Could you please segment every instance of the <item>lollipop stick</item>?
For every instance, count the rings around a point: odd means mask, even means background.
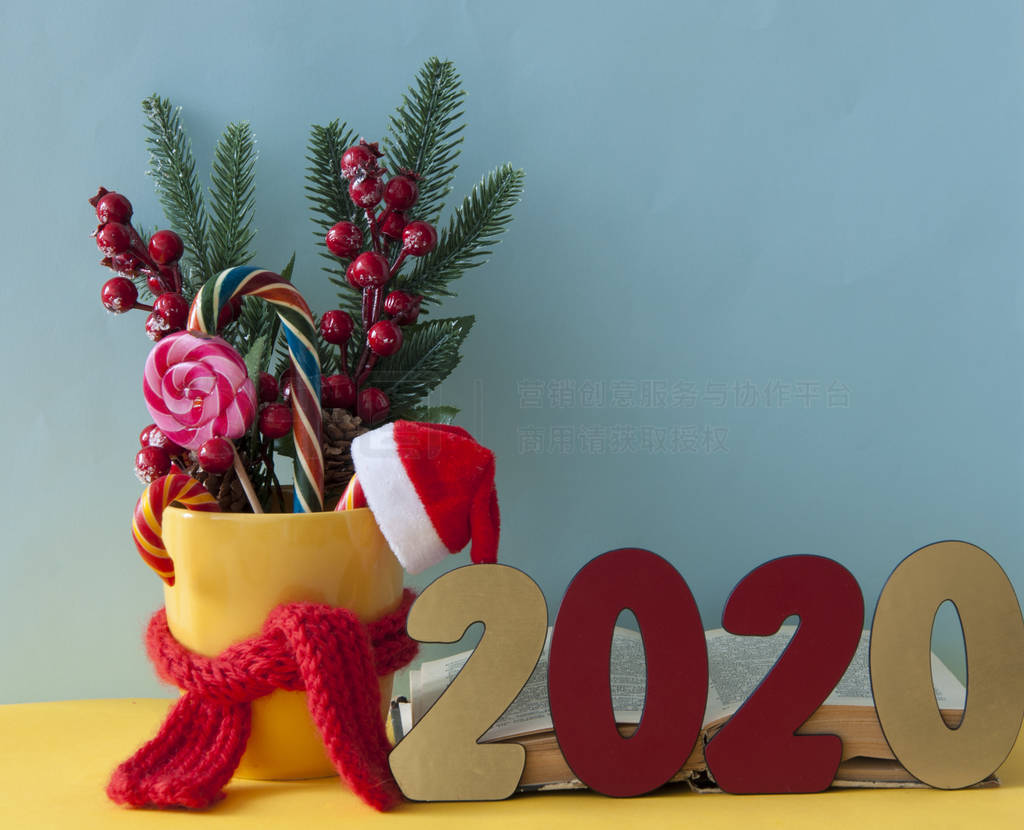
[[[259,514],[264,512],[255,491],[251,481],[243,465],[236,449],[232,443],[234,454],[234,468],[254,513]]]

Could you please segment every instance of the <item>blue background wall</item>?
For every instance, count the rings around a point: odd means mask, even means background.
[[[438,398],[463,408],[462,422],[497,452],[504,527],[501,557],[537,578],[554,609],[573,573],[592,556],[619,545],[646,546],[670,558],[690,581],[708,627],[716,626],[728,589],[754,565],[786,553],[826,553],[852,568],[871,608],[890,569],[914,549],[941,538],[966,538],[992,552],[1022,588],[1021,273],[1024,254],[1024,22],[1019,2],[849,2],[514,3],[440,2],[178,3],[173,10],[114,0],[41,14],[9,3],[0,14],[0,157],[6,194],[0,204],[4,251],[3,540],[0,547],[0,702],[159,693],[139,643],[144,620],[161,602],[160,582],[139,561],[128,538],[129,513],[141,489],[131,472],[138,431],[148,420],[138,387],[146,351],[142,315],[108,316],[97,301],[102,281],[86,198],[101,184],[129,194],[145,226],[165,223],[148,179],[139,101],[154,90],[180,104],[204,179],[214,142],[228,120],[249,120],[259,140],[257,263],[276,269],[297,251],[296,281],[317,310],[331,307],[333,291],[319,271],[302,186],[309,124],[340,118],[375,139],[421,63],[434,54],[454,60],[464,80],[468,126],[455,193],[459,199],[485,171],[506,160],[527,169],[527,193],[491,263],[466,277],[443,311],[478,315],[463,362]],[[955,627],[939,645],[954,654]]]

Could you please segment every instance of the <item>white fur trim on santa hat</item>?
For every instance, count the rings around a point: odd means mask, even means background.
[[[450,552],[440,538],[400,458],[394,438],[394,423],[360,435],[353,441],[351,447],[353,462],[369,508],[395,556],[410,574],[418,573],[443,560]]]

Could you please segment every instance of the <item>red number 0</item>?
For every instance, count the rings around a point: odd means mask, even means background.
[[[819,792],[831,784],[841,759],[842,743],[836,735],[793,735],[834,689],[854,655],[861,636],[864,611],[863,596],[853,575],[840,564],[824,557],[801,555],[779,558],[754,569],[735,588],[727,601],[722,626],[732,634],[765,636],[775,633],[787,617],[799,614],[800,624],[785,651],[754,693],[709,743],[704,753],[710,770],[723,790],[733,793]]]
[[[642,795],[664,784],[683,766],[700,732],[709,685],[707,653],[699,611],[685,580],[671,564],[655,554],[642,549],[620,549],[601,555],[582,568],[568,587],[554,624],[549,663],[549,700],[555,732],[566,761],[577,776],[592,789],[610,796]],[[614,625],[620,613],[627,608],[635,614],[642,634],[647,668],[644,714],[635,734],[624,739],[617,730],[612,708],[609,663]]]

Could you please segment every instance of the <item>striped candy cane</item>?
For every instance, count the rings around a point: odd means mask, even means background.
[[[364,508],[368,507],[364,492],[356,474],[353,474],[335,509],[337,511],[343,511]]]
[[[218,316],[222,308],[233,298],[247,295],[261,298],[275,307],[284,328],[293,370],[292,390],[293,420],[293,435],[296,452],[294,471],[294,512],[315,512],[323,509],[324,465],[321,441],[320,366],[316,345],[317,339],[316,328],[308,305],[296,289],[277,274],[250,266],[242,266],[225,270],[205,284],[194,298],[187,325],[189,329],[209,334],[216,334]]]
[[[181,472],[173,472],[150,483],[138,501],[133,515],[132,534],[136,546],[144,561],[169,585],[174,585],[174,566],[162,539],[162,518],[165,508],[175,501],[188,509],[206,512],[218,512],[220,508],[216,500],[200,482]]]

